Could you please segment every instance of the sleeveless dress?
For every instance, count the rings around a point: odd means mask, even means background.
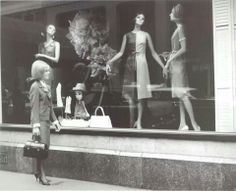
[[[123,89],[122,93],[123,97],[127,98],[127,96],[136,100],[153,97],[152,96],[152,92],[148,90],[148,85],[150,84],[150,80],[148,67],[146,57],[146,45],[147,39],[146,32],[140,31],[136,32],[130,32],[126,34],[126,43],[127,59],[125,65],[124,76]]]
[[[45,44],[43,42],[39,44],[38,51],[40,54],[44,54],[48,56],[55,57],[55,41],[52,41],[49,45],[45,46]],[[55,67],[54,65],[56,64],[52,61],[46,58],[38,58],[43,61],[44,61],[50,66],[53,68]]]
[[[188,77],[186,65],[186,55],[184,54],[174,59],[170,64],[170,69],[169,67],[170,73],[171,83],[172,93],[172,97],[175,98],[180,98],[186,96],[187,96],[191,97],[188,79]],[[183,26],[179,26],[181,27],[177,27],[177,28],[173,34],[171,39],[172,51],[170,55],[171,58],[181,47],[181,46],[180,42],[187,39],[186,38]]]

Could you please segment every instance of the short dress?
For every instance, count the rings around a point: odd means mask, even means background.
[[[171,82],[172,96],[174,98],[181,98],[185,96],[187,96],[191,97],[189,85],[187,70],[186,65],[186,55],[183,54],[175,59],[170,63],[170,69],[169,67],[170,73]],[[175,31],[173,34],[171,39],[172,51],[170,55],[170,59],[181,47],[181,46],[180,42],[187,39],[186,38],[185,32],[183,26],[179,26]]]
[[[124,76],[123,87],[122,94],[124,98],[128,97],[134,99],[134,100],[138,100],[152,97],[152,92],[148,89],[148,85],[150,85],[150,80],[148,67],[146,57],[146,50],[147,36],[146,32],[142,31],[137,31],[139,32],[130,32],[126,34],[126,45],[127,57],[125,65]]]

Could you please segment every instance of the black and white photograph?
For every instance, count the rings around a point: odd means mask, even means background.
[[[0,59],[0,190],[131,190],[229,190],[236,191],[236,7],[236,0],[34,0],[0,0],[1,53]]]

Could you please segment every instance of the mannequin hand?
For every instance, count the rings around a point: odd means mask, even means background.
[[[54,126],[56,132],[59,132],[61,129],[61,125],[58,120],[57,120],[53,122],[53,126]]]
[[[111,69],[110,64],[112,64],[108,61],[106,65],[106,73],[108,76],[111,72]]]
[[[35,53],[35,58],[42,57],[43,57],[43,54],[41,54],[37,53],[36,55]]]
[[[164,67],[163,70],[163,75],[164,79],[167,79],[168,77],[168,68]]]
[[[168,52],[164,52],[160,54],[164,59],[166,62],[168,60],[170,53]]]

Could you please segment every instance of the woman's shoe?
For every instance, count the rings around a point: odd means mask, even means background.
[[[35,173],[34,175],[37,182],[39,182],[39,181],[41,174],[39,173]]]
[[[48,185],[49,187],[50,184],[48,180],[43,180],[41,176],[39,179],[39,183],[43,185]]]
[[[185,125],[181,127],[180,126],[179,130],[184,131],[189,130],[189,127],[186,125]]]

